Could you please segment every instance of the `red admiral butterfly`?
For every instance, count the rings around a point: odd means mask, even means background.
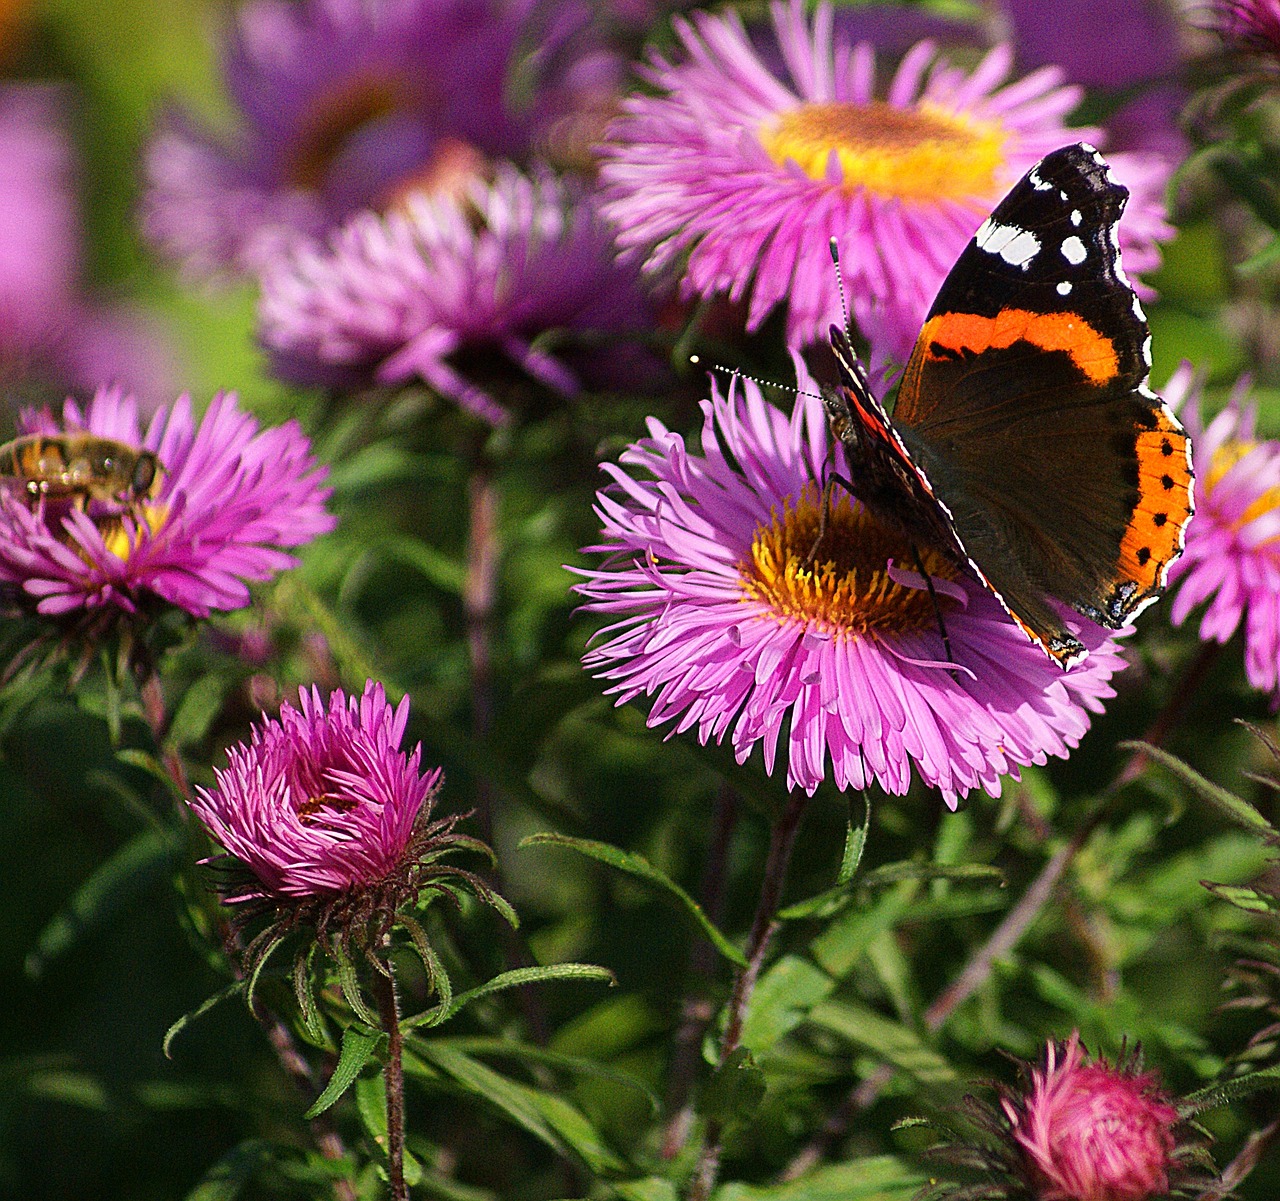
[[[1166,404],[1148,388],[1150,337],[1143,311],[1121,268],[1116,226],[1128,196],[1095,149],[1079,143],[1050,153],[1021,179],[984,222],[950,271],[926,319],[902,376],[892,419],[874,395],[844,332],[832,326],[831,341],[839,366],[839,387],[822,389],[832,431],[847,447],[851,490],[875,515],[907,536],[915,547],[927,546],[973,572],[1029,637],[1067,670],[1088,654],[1049,598],[1055,598],[1105,627],[1120,628],[1159,597],[1191,516],[1193,473],[1189,438]]]

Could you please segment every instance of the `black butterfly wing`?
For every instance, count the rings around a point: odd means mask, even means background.
[[[1023,177],[980,228],[945,280],[906,366],[893,418],[903,442],[947,506],[968,557],[1027,632],[1064,664],[1080,649],[1045,596],[1053,596],[1109,627],[1119,627],[1159,595],[1170,563],[1178,556],[1192,505],[1189,440],[1171,412],[1147,387],[1150,340],[1142,308],[1122,272],[1115,228],[1128,196],[1096,151],[1082,144],[1054,151]]]

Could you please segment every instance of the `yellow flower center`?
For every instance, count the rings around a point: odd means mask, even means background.
[[[980,120],[924,102],[905,110],[880,102],[864,104],[833,102],[805,105],[781,115],[760,130],[759,137],[766,152],[781,166],[792,160],[812,179],[826,180],[829,159],[833,151],[843,171],[843,187],[850,192],[857,187],[895,198],[977,200],[990,198],[997,189],[997,175],[1004,161],[1005,130],[996,122]]]
[[[132,542],[120,517],[106,517],[98,520],[97,524],[107,550],[123,561],[127,561],[137,543],[137,534]],[[169,512],[169,505],[144,502],[135,502],[130,508],[130,515],[137,526],[146,528],[153,537],[165,525]]]
[[[1255,440],[1230,439],[1217,448],[1213,456],[1205,480],[1205,493],[1210,494],[1232,468],[1242,460],[1260,444]],[[1254,500],[1233,524],[1232,529],[1240,530],[1258,518],[1280,506],[1280,485],[1267,490]]]
[[[758,527],[751,547],[751,561],[740,566],[744,593],[752,600],[770,606],[780,619],[798,620],[836,636],[863,636],[882,632],[894,634],[937,627],[937,616],[927,591],[896,582],[887,571],[890,558],[898,570],[916,572],[912,548],[843,493],[833,498],[825,533],[811,563],[809,559],[820,529],[820,493],[807,485],[795,505],[788,501],[780,518],[775,512],[771,525]],[[925,569],[935,579],[955,579],[955,567],[933,551],[921,551]],[[937,604],[944,611],[955,603],[939,591]]]
[[[345,87],[325,97],[300,128],[287,172],[289,183],[301,188],[318,188],[322,186],[330,168],[355,133],[365,126],[390,115],[404,107],[400,87],[396,81],[379,77],[351,79]]]

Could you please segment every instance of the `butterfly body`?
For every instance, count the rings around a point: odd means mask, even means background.
[[[839,386],[823,391],[831,429],[846,448],[853,492],[873,513],[919,546],[935,550],[978,576],[1027,635],[1066,669],[1086,654],[1054,600],[1109,628],[1121,628],[1159,596],[1193,510],[1190,441],[1172,413],[1149,388],[1150,340],[1145,317],[1120,265],[1116,226],[1128,195],[1096,151],[1082,144],[1055,151],[1031,169],[985,221],[945,279],[904,370],[892,419],[872,393],[844,332],[834,327],[830,337],[839,367]]]

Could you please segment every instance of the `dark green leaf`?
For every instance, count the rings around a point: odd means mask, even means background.
[[[574,850],[659,887],[667,897],[673,900],[692,916],[708,939],[722,955],[739,967],[746,967],[746,960],[741,951],[722,934],[706,915],[699,904],[682,888],[641,856],[595,840],[581,839],[555,833],[542,833],[526,837],[520,844],[521,848],[532,846],[558,846]]]
[[[304,1115],[307,1120],[314,1118],[328,1109],[340,1098],[356,1079],[383,1037],[380,1031],[348,1026],[343,1032],[339,1060],[329,1081],[322,1093]]]
[[[1004,874],[996,867],[980,864],[949,864],[900,861],[882,866],[866,874],[862,880],[863,885],[870,888],[880,887],[906,880],[926,881],[943,880],[962,882],[1005,883]]]
[[[1180,1106],[1185,1112],[1198,1113],[1208,1109],[1215,1108],[1260,1091],[1280,1089],[1280,1067],[1270,1067],[1249,1074],[1213,1084],[1188,1095],[1181,1100]]]
[[[760,1187],[734,1183],[724,1185],[712,1194],[716,1201],[909,1201],[928,1180],[925,1176],[904,1162],[890,1156],[874,1156],[820,1167],[796,1180],[776,1185]]]
[[[923,1084],[932,1085],[958,1083],[957,1075],[945,1058],[926,1045],[914,1031],[863,1006],[845,1000],[828,1000],[817,1005],[810,1014],[811,1022],[869,1051],[911,1075]]]
[[[273,1158],[273,1148],[265,1140],[247,1139],[234,1147],[205,1172],[199,1183],[186,1196],[185,1201],[230,1201],[239,1196],[260,1169]]]
[[[704,1116],[724,1122],[749,1120],[758,1109],[765,1093],[766,1085],[763,1072],[757,1067],[749,1049],[740,1046],[718,1067],[699,1098],[697,1108]]]
[[[224,698],[234,682],[233,678],[212,672],[197,679],[187,690],[177,708],[169,728],[167,738],[172,745],[181,748],[189,747],[203,739],[209,728],[220,712]]]

